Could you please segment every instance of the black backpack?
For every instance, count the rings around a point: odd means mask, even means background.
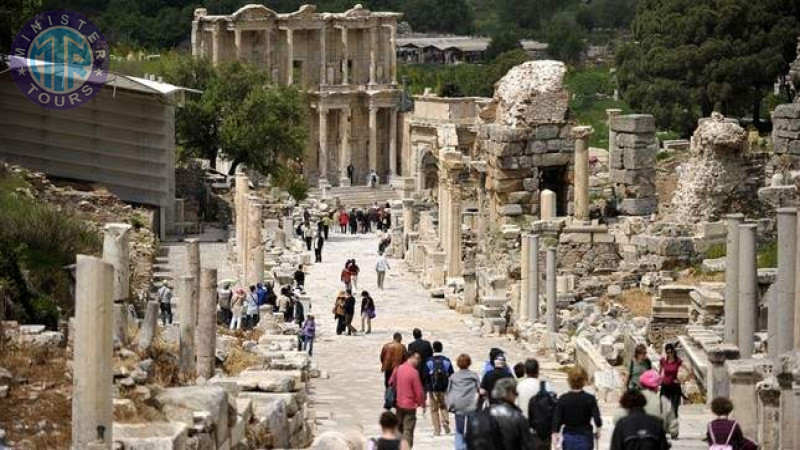
[[[622,448],[625,450],[657,450],[660,448],[659,443],[659,438],[655,436],[646,429],[638,429],[635,435],[626,436],[623,440]]]
[[[555,394],[546,390],[546,383],[540,380],[540,387],[538,392],[530,400],[528,406],[528,416],[529,424],[540,439],[547,439],[551,434],[557,403],[557,398]]]
[[[490,413],[490,408],[484,408],[473,414],[468,419],[466,441],[468,450],[506,450],[502,438],[498,422]]]
[[[444,357],[432,357],[433,367],[430,375],[432,391],[436,392],[443,392],[447,390],[449,382],[449,373],[445,368]]]

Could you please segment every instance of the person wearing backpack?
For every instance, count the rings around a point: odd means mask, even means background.
[[[570,391],[563,394],[558,400],[553,422],[554,444],[561,445],[562,450],[591,450],[595,448],[595,441],[599,440],[602,423],[598,404],[596,398],[583,390],[588,380],[588,375],[584,368],[575,366],[568,372],[568,383],[570,387]],[[595,428],[591,427],[593,421]],[[558,436],[560,432],[560,443]]]
[[[711,401],[711,410],[717,417],[708,423],[707,427],[706,440],[709,445],[709,450],[744,450],[757,448],[754,444],[745,438],[741,428],[737,421],[728,418],[733,409],[733,404],[727,397],[717,397]]]
[[[551,449],[551,433],[555,410],[557,403],[555,392],[550,384],[545,381],[539,379],[539,362],[534,358],[529,358],[524,362],[525,377],[517,386],[518,395],[517,400],[517,405],[526,417],[533,431],[534,449]]]
[[[434,430],[434,436],[440,436],[443,428],[446,435],[450,433],[449,415],[445,400],[446,393],[448,389],[450,376],[454,373],[452,363],[449,358],[442,354],[443,346],[440,341],[434,341],[432,345],[433,355],[425,361],[424,381],[425,389],[428,393],[430,405],[431,419]]]
[[[466,424],[469,416],[477,410],[477,401],[479,393],[480,379],[477,373],[469,369],[472,362],[468,354],[461,354],[457,359],[456,364],[459,370],[450,377],[448,388],[445,399],[449,411],[454,413],[455,435],[455,450],[466,450],[465,433],[466,435]]]
[[[631,389],[624,393],[620,400],[620,406],[628,412],[625,416],[616,421],[611,440],[610,450],[665,450],[669,448],[664,427],[659,419],[648,414],[644,410],[647,400],[640,390]]]
[[[160,309],[161,317],[163,326],[166,327],[167,323],[171,325],[173,321],[173,317],[171,305],[172,297],[173,296],[172,291],[167,281],[163,281],[162,285],[157,292],[157,297]]]
[[[471,417],[467,426],[467,449],[472,450],[533,450],[533,437],[528,422],[522,412],[515,404],[517,396],[516,381],[512,378],[502,378],[496,382],[491,393],[494,401],[489,407],[478,412]]]

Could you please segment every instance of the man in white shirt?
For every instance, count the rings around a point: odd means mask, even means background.
[[[388,262],[382,251],[380,252],[376,262],[377,282],[379,289],[383,290],[386,271],[390,269]]]
[[[530,358],[525,361],[525,371],[526,375],[517,385],[518,396],[516,402],[517,406],[521,409],[526,418],[528,418],[528,406],[530,401],[539,391],[541,382],[545,382],[545,390],[551,393],[555,393],[551,385],[546,381],[539,381],[539,362],[534,358]]]

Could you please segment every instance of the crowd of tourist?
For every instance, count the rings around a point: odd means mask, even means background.
[[[493,348],[479,373],[471,370],[472,360],[468,354],[460,354],[453,363],[443,352],[443,343],[424,340],[420,329],[413,329],[414,340],[405,346],[400,333],[394,333],[393,340],[382,347],[380,358],[385,386],[384,409],[380,422],[383,432],[379,439],[373,440],[374,448],[413,448],[418,408],[425,414],[429,410],[435,437],[453,432],[455,450],[522,449],[537,449],[589,450],[597,448],[603,424],[597,399],[585,389],[589,379],[585,370],[577,366],[570,369],[567,378],[569,390],[558,395],[551,383],[540,378],[538,361],[532,357],[510,368],[503,349]],[[682,363],[673,346],[669,343],[656,371],[647,357],[646,348],[637,347],[626,390],[619,401],[623,412],[615,417],[610,449],[615,450],[640,449],[669,449],[671,441],[679,438],[675,391],[681,392],[677,372]],[[744,436],[738,423],[728,417],[734,407],[729,399],[720,397],[713,400],[712,411],[717,417],[709,423],[706,438],[711,449],[740,450],[755,448]]]

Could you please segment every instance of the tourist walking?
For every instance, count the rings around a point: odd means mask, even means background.
[[[443,348],[443,344],[437,340],[432,343],[433,355],[426,360],[424,368],[424,388],[428,394],[428,398],[430,405],[430,414],[435,436],[440,436],[443,429],[445,434],[450,434],[449,415],[445,399],[446,393],[449,387],[449,380],[454,371],[452,363],[449,358],[442,354]]]
[[[534,358],[528,358],[524,364],[524,377],[517,385],[518,396],[516,405],[522,410],[523,414],[528,420],[533,432],[534,449],[551,449],[551,435],[553,418],[557,401],[555,391],[549,382],[539,379],[539,362]]]
[[[325,241],[324,237],[322,233],[318,233],[315,240],[314,250],[315,254],[315,262],[320,263],[322,262],[322,252]]]
[[[390,267],[386,258],[382,252],[380,252],[376,261],[377,284],[379,289],[383,290],[386,273],[390,268]]]
[[[560,443],[562,450],[591,450],[595,448],[595,441],[599,438],[602,422],[596,398],[583,390],[588,380],[588,375],[584,369],[576,366],[570,369],[567,380],[571,391],[565,393],[559,398],[553,423],[554,443],[557,447]],[[595,428],[591,428],[593,421]]]
[[[646,413],[644,409],[647,401],[643,394],[638,390],[632,389],[624,393],[620,400],[620,405],[626,412],[625,416],[617,420],[611,438],[611,450],[643,449],[666,450],[670,448],[664,428],[660,420]]]
[[[350,185],[353,186],[354,184],[354,167],[352,164],[348,164],[347,169],[346,167],[347,172],[347,176],[350,182]]]
[[[351,209],[351,210],[348,216],[350,230],[350,234],[354,235],[357,234],[357,230],[359,221],[358,219],[358,215],[355,209]]]
[[[352,324],[354,316],[356,301],[349,288],[346,292],[346,297],[344,306],[345,312],[345,322],[347,329],[347,335],[352,335],[357,333],[356,328]]]
[[[487,373],[494,370],[495,366],[494,362],[497,356],[506,356],[503,350],[499,348],[491,348],[489,353],[489,357],[482,367],[481,376],[482,378]],[[506,366],[506,370],[510,376],[512,373]]]
[[[340,290],[335,301],[335,304],[332,312],[336,321],[336,334],[341,335],[344,331],[346,327],[345,322],[345,311],[346,295],[345,291]]]
[[[299,264],[296,271],[294,273],[293,277],[298,290],[303,294],[305,294],[304,286],[305,284],[305,272],[302,264]]]
[[[665,356],[660,359],[660,365],[661,387],[660,394],[670,400],[676,417],[679,417],[679,409],[683,395],[682,391],[681,382],[679,378],[679,372],[682,366],[683,362],[677,354],[675,347],[672,343],[667,343],[664,348]]]
[[[355,259],[352,259],[349,268],[350,274],[351,272],[351,277],[352,289],[356,291],[359,289],[358,284],[359,276],[360,272],[360,268],[357,264]]]
[[[230,287],[230,283],[226,283],[217,291],[217,303],[220,309],[220,315],[218,322],[226,325],[229,324],[232,316],[231,309],[231,301],[233,293]]]
[[[512,378],[505,378],[498,381],[493,388],[491,395],[495,400],[489,407],[473,415],[468,425],[467,436],[468,447],[472,450],[495,449],[495,448],[529,450],[533,450],[533,439],[528,422],[522,412],[516,405],[517,392],[516,387],[516,381]]]
[[[370,187],[375,188],[377,188],[378,184],[378,176],[375,170],[373,168],[370,173]]]
[[[231,307],[232,311],[232,317],[231,322],[229,326],[230,330],[236,330],[242,328],[242,317],[244,312],[244,306],[246,294],[243,288],[239,287],[236,290],[233,296]]]
[[[347,260],[343,269],[341,273],[340,278],[343,284],[345,289],[352,289],[352,273],[350,269],[352,264],[352,260]]]
[[[371,334],[371,323],[372,319],[376,316],[376,311],[375,304],[373,299],[367,291],[362,291],[361,295],[362,299],[361,306],[361,333]],[[366,323],[366,329],[364,328]]]
[[[640,377],[647,371],[652,369],[652,363],[647,355],[647,347],[643,344],[638,344],[634,350],[634,356],[629,365],[628,374],[628,378],[626,382],[626,389],[641,389],[639,382]]]
[[[507,364],[504,353],[500,353],[495,357],[493,365],[494,365],[493,369],[483,375],[480,388],[482,399],[482,403],[488,402],[490,403],[494,400],[492,397],[492,393],[494,386],[500,379],[509,378],[513,378],[513,376],[509,370]]]
[[[246,306],[246,317],[243,326],[244,329],[251,329],[255,327],[259,321],[258,298],[258,294],[255,285],[251,285],[249,294],[247,295],[245,304]]]
[[[309,222],[304,222],[302,226],[302,236],[306,244],[307,251],[312,251],[313,235],[313,230]]]
[[[382,432],[381,437],[376,439],[370,439],[367,445],[367,450],[411,450],[407,441],[403,439],[399,432],[399,419],[392,411],[385,411],[381,414],[379,422]]]
[[[299,298],[293,298],[292,305],[292,319],[297,326],[301,328],[305,320],[304,306],[302,302]]]
[[[477,403],[479,392],[480,380],[478,374],[470,370],[471,362],[471,358],[466,354],[461,354],[457,359],[456,364],[459,370],[452,375],[449,379],[448,389],[446,393],[446,403],[450,412],[454,413],[455,437],[455,450],[466,450],[466,442],[465,440],[466,426],[469,416],[477,410]]]
[[[333,221],[330,215],[326,213],[319,222],[322,224],[322,229],[324,237],[325,241],[326,240],[330,237],[329,236],[330,227]]]
[[[288,322],[289,320],[292,297],[291,291],[288,286],[281,287],[281,295],[278,301],[278,312],[284,314],[284,322]]]
[[[677,418],[672,408],[670,400],[658,394],[658,390],[662,380],[657,371],[653,370],[647,370],[640,377],[639,384],[641,391],[647,402],[644,408],[645,413],[660,419],[664,428],[670,435],[672,439],[678,439],[679,427]]]
[[[398,332],[394,332],[392,341],[386,344],[382,347],[380,355],[381,369],[384,375],[384,385],[388,388],[391,376],[395,369],[401,365],[405,360],[407,353],[406,348],[402,343],[402,335]]]
[[[159,303],[160,313],[162,321],[162,325],[165,326],[173,323],[173,317],[171,305],[172,298],[173,296],[172,291],[167,281],[163,281],[161,286],[157,292],[157,298]]]
[[[433,349],[429,341],[422,338],[422,332],[419,328],[415,328],[412,332],[414,339],[408,346],[408,350],[409,354],[416,353],[420,355],[420,361],[426,361],[433,356]],[[420,381],[424,381],[424,370],[421,364],[418,367]]]
[[[394,388],[396,392],[396,397],[395,408],[400,423],[399,428],[404,437],[409,444],[413,449],[414,435],[414,431],[416,424],[416,408],[422,407],[424,412],[426,407],[424,390],[419,377],[420,355],[417,353],[411,353],[407,360],[396,369],[392,375],[389,382],[389,386]]]
[[[338,222],[340,229],[340,233],[342,234],[346,234],[350,216],[348,214],[345,209],[340,210],[339,218],[339,222]]]
[[[298,348],[298,351],[308,351],[309,356],[313,356],[313,343],[315,338],[316,328],[314,316],[309,314],[306,318],[300,332],[300,340]]]
[[[723,450],[727,445],[730,450],[745,450],[756,449],[757,447],[754,443],[745,438],[742,430],[738,422],[729,418],[730,413],[733,411],[733,404],[727,397],[717,397],[711,401],[711,409],[716,418],[710,421],[707,426],[706,439],[710,448],[714,445]]]

